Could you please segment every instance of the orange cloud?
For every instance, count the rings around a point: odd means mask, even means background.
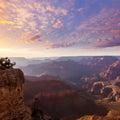
[[[31,32],[25,32],[22,34],[20,39],[21,39],[20,41],[17,42],[21,42],[26,44],[33,44],[33,43],[36,43],[38,40],[40,43],[42,40],[41,40],[41,32],[37,30],[36,29],[34,33]],[[21,41],[22,40],[22,41]]]
[[[46,7],[46,10],[53,12],[55,11],[55,8],[54,7],[49,5],[49,6]]]
[[[60,20],[57,20],[55,24],[54,23],[53,28],[58,29],[65,26],[63,24]]]
[[[14,23],[14,22],[6,20],[0,20],[0,24],[6,24],[13,25]]]
[[[5,8],[6,7],[5,3],[0,3],[0,8]]]

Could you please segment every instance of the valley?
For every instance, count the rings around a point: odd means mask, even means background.
[[[94,57],[77,57],[77,61],[74,57],[58,58],[49,61],[49,59],[46,61],[43,60],[42,63],[38,64],[30,64],[26,66],[22,66],[21,68],[24,72],[26,81],[25,86],[25,101],[27,105],[33,109],[33,105],[35,101],[35,99],[38,99],[37,107],[43,111],[43,113],[47,114],[53,118],[53,119],[68,120],[73,120],[77,119],[84,120],[82,117],[87,115],[91,116],[93,115],[100,116],[104,116],[106,120],[110,118],[110,120],[114,119],[116,120],[119,118],[120,98],[120,61],[118,57],[106,56],[98,56]],[[112,118],[113,115],[116,114],[116,118]],[[87,118],[84,119],[87,120]]]

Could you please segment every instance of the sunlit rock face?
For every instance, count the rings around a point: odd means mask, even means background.
[[[0,70],[0,120],[31,120],[30,114],[30,110],[29,109],[25,107],[24,103],[24,99],[23,95],[24,91],[24,77],[23,72],[19,69],[9,69],[7,70]]]
[[[120,119],[116,117],[112,117],[102,116],[93,115],[91,116],[84,116],[79,119],[76,120],[118,120]]]

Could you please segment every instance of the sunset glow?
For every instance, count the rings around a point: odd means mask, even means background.
[[[21,2],[20,0],[0,0],[0,52],[1,56],[18,56],[29,57],[62,56],[68,56],[91,55],[120,55],[120,0],[91,0],[93,1],[87,0],[25,0]]]

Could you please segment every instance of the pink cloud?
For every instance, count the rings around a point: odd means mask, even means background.
[[[120,30],[112,30],[110,31],[114,34],[119,34],[120,36]]]
[[[58,29],[62,27],[64,27],[63,23],[58,19],[54,25],[53,23],[53,28]]]
[[[58,43],[53,43],[48,45],[47,48],[50,49],[59,48],[63,48],[70,47],[76,44],[76,42],[69,42],[69,41],[66,43],[62,43],[64,42]]]
[[[111,47],[120,46],[120,37],[113,37],[106,39],[102,39],[98,41],[96,41],[95,45],[96,44],[95,46],[100,48]]]
[[[78,44],[82,46],[88,46],[89,44],[89,47],[109,47],[120,46],[119,37],[120,31],[118,26],[120,17],[120,10],[118,9],[102,9],[99,14],[98,14],[93,17],[93,16],[89,19],[84,22],[78,26],[70,33],[61,37],[59,40],[63,42],[58,42],[58,43],[53,45],[52,47],[54,48],[67,47],[74,46],[72,45]],[[117,35],[114,37],[112,36]],[[81,10],[82,12],[82,9]],[[110,17],[111,16],[113,17]]]
[[[68,12],[67,10],[63,8],[58,8],[60,7],[56,8],[50,5],[48,5],[45,9],[47,10],[45,11],[49,11],[52,12],[57,15],[61,15],[59,14],[66,16]]]
[[[79,7],[78,12],[83,13],[85,9],[86,8],[80,8]]]

